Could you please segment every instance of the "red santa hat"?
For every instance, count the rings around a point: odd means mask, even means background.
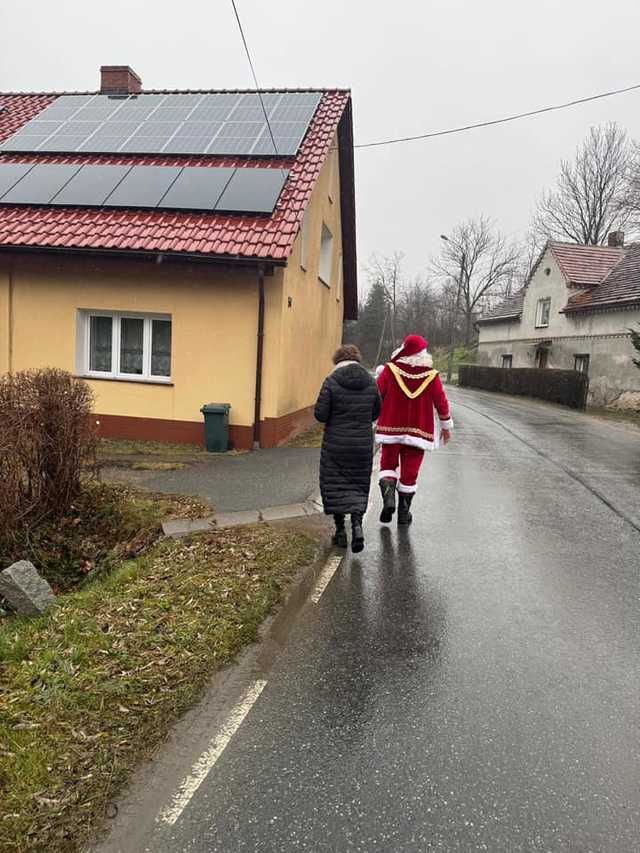
[[[393,362],[414,356],[424,352],[428,349],[428,341],[420,335],[408,335],[405,339],[402,346],[394,352],[391,359]]]

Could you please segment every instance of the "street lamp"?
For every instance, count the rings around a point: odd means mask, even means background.
[[[441,234],[440,238],[447,243],[451,243],[457,247],[460,251],[460,269],[457,281],[457,285],[455,305],[451,315],[450,334],[450,341],[447,368],[447,382],[450,383],[452,378],[454,353],[455,347],[455,323],[458,311],[462,281],[466,259],[465,251],[461,245],[452,241],[446,234]]]

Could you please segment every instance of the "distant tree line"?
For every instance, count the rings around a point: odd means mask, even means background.
[[[463,345],[472,348],[476,337],[475,319],[526,283],[547,240],[552,239],[588,245],[603,245],[612,231],[640,232],[640,144],[630,140],[625,130],[615,123],[592,127],[572,160],[562,160],[555,186],[542,194],[537,204],[528,234],[522,241],[509,241],[489,218],[482,216],[462,221],[444,236],[439,253],[426,261],[424,274],[411,278],[404,272],[401,252],[385,258],[372,257],[365,271],[367,282],[357,321],[346,325],[344,338],[360,345],[366,364],[373,365],[386,359],[407,333],[425,335],[433,349]]]

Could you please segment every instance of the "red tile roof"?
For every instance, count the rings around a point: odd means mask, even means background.
[[[596,285],[602,282],[624,255],[624,249],[606,246],[581,245],[549,241],[549,246],[569,285],[580,287],[588,287]]]
[[[520,318],[523,307],[525,290],[524,288],[507,298],[500,304],[477,320],[478,324],[494,322],[501,322]]]
[[[582,293],[573,296],[563,310],[565,314],[570,313],[600,309],[622,308],[640,305],[640,244],[632,244],[623,250],[623,257],[600,284]]]
[[[274,213],[269,217],[157,211],[109,210],[73,208],[59,209],[40,207],[0,207],[0,248],[19,247],[176,253],[222,256],[233,258],[285,261],[290,254],[302,220],[303,213],[342,117],[349,106],[350,94],[347,90],[324,91],[308,132],[295,158],[208,158],[169,156],[147,156],[17,155],[6,153],[0,158],[1,162],[41,162],[182,165],[288,168],[290,174]],[[0,94],[0,131],[0,141],[6,139],[55,99],[57,94]]]

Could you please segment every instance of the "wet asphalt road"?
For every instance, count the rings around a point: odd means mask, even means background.
[[[405,533],[379,527],[373,510],[366,518],[367,551],[346,560],[320,600],[303,612],[257,703],[174,827],[158,829],[148,840],[147,853],[203,853],[371,851],[637,851],[640,847],[640,534],[631,524],[639,518],[640,432],[550,407],[454,390],[455,444],[427,459],[414,505],[415,524]]]

